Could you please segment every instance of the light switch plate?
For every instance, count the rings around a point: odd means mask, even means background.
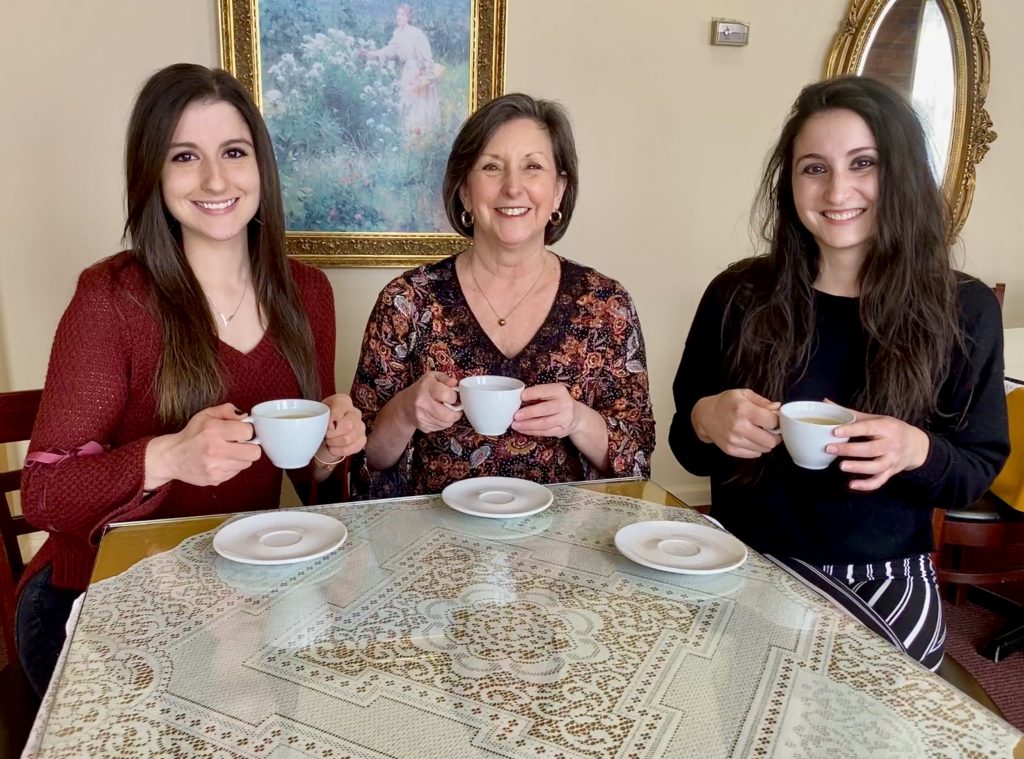
[[[750,27],[748,23],[736,20],[713,18],[711,28],[711,44],[715,45],[736,46],[744,46],[748,44]]]

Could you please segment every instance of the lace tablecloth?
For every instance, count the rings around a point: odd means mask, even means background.
[[[881,640],[754,552],[739,570],[712,576],[677,575],[637,566],[617,553],[612,540],[619,527],[645,519],[702,520],[697,513],[560,485],[551,508],[534,516],[505,522],[452,512],[436,498],[347,504],[316,509],[345,521],[350,537],[339,551],[313,562],[275,567],[241,565],[216,556],[207,532],[90,588],[39,745],[38,757],[322,757],[334,759],[529,757],[538,759],[694,757],[1009,757],[1021,734]]]

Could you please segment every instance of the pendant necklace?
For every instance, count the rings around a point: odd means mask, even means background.
[[[480,285],[474,273],[473,262],[475,259],[475,254],[471,252],[470,256],[469,271],[474,284],[497,319],[498,326],[502,327],[506,326],[508,317],[523,303],[537,285],[546,268],[546,258],[543,259],[540,271],[526,292],[514,306],[503,316],[499,314]]]
[[[249,286],[249,280],[247,279],[240,298],[235,308],[229,315],[225,315],[217,306],[209,295],[205,293],[208,301],[216,314],[219,318],[225,330],[238,313],[243,302]]]

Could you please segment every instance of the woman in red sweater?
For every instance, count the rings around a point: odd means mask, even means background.
[[[86,587],[103,527],[115,521],[273,508],[280,502],[281,474],[249,440],[253,428],[240,420],[247,410],[263,400],[295,397],[324,398],[332,413],[327,435],[309,468],[288,472],[305,501],[316,481],[321,500],[330,500],[333,465],[365,444],[364,424],[347,395],[334,395],[335,320],[332,290],[323,272],[286,259],[279,180],[269,133],[249,94],[229,73],[181,63],[155,73],[140,91],[129,125],[126,148],[127,219],[124,231],[132,247],[85,270],[58,328],[22,483],[23,511],[30,522],[50,535],[24,574],[17,612],[17,642],[24,669],[37,692],[45,690],[64,638],[64,625],[74,598]]]

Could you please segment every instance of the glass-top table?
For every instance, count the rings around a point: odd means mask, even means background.
[[[705,521],[651,482],[631,481],[552,488],[555,503],[540,514],[513,520],[483,519],[450,510],[437,496],[306,508],[336,517],[349,528],[342,548],[317,560],[282,566],[252,566],[223,559],[211,548],[214,531],[228,516],[129,524],[109,529],[57,683],[50,693],[38,748],[39,757],[148,756],[394,758],[531,757],[573,759],[588,757],[1013,757],[1022,751],[1020,733],[866,629],[755,551],[739,569],[716,575],[675,574],[639,566],[617,553],[612,539],[619,528],[641,520]]]

